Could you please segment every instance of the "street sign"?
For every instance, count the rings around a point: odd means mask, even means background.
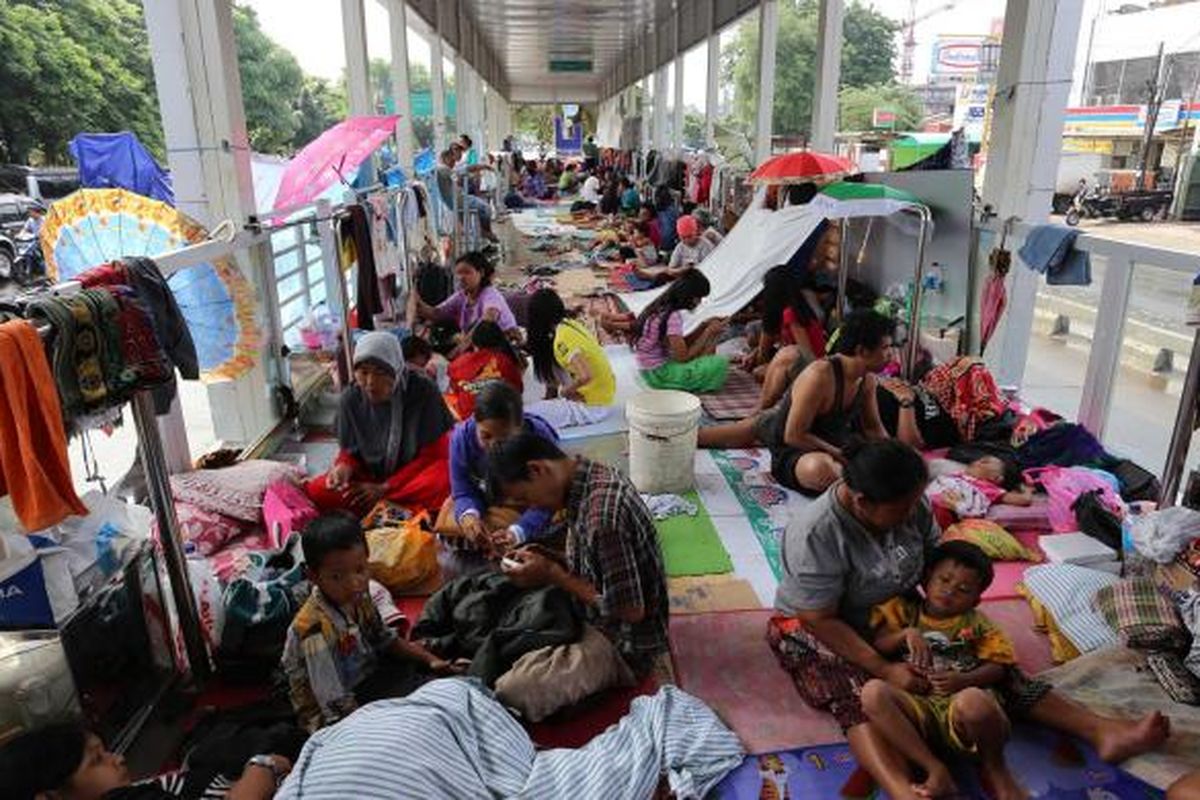
[[[872,128],[885,128],[890,130],[895,128],[896,120],[896,113],[890,109],[878,108],[874,108],[872,112]]]

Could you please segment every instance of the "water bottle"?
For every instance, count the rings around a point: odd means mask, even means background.
[[[941,265],[937,262],[933,262],[927,269],[922,282],[925,293],[942,293],[944,289],[944,277]]]

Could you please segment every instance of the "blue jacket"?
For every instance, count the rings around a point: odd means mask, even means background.
[[[467,512],[483,515],[490,504],[487,489],[487,454],[479,441],[476,422],[472,417],[456,425],[452,434],[449,459],[452,497],[455,505],[455,520],[460,519]],[[553,515],[550,510],[538,508],[528,508],[511,528],[521,544],[538,538],[545,532]],[[524,426],[526,430],[557,444],[559,438],[553,427],[539,416],[526,413],[524,417]]]

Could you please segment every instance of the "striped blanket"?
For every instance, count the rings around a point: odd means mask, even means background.
[[[436,797],[571,798],[575,800],[652,797],[664,772],[677,797],[703,798],[725,775],[741,763],[744,752],[738,740],[703,702],[672,686],[663,687],[656,695],[634,699],[628,716],[581,748],[538,752],[522,727],[480,684],[465,678],[434,680],[406,698],[370,703],[335,725],[317,732],[306,744],[288,778],[276,796],[277,800],[340,800],[344,798],[429,798]]]

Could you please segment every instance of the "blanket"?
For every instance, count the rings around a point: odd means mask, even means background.
[[[577,642],[582,632],[582,621],[579,608],[568,593],[554,586],[530,591],[521,589],[500,573],[487,572],[461,577],[445,585],[429,599],[413,631],[413,638],[425,640],[430,649],[446,658],[466,657],[473,659],[468,673],[490,686],[525,653],[544,647]]]
[[[282,800],[396,799],[442,797],[568,797],[578,800],[651,797],[663,772],[678,798],[701,798],[743,760],[743,749],[732,732],[699,700],[669,685],[653,696],[634,699],[628,716],[581,748],[539,752],[516,720],[476,682],[452,677],[431,682],[404,699],[372,702],[337,724],[317,732],[305,746],[276,798]]]

